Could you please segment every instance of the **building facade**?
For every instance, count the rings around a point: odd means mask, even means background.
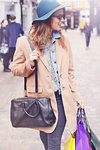
[[[91,0],[57,0],[62,4],[66,4],[70,7],[67,9],[73,10],[77,10],[75,9],[81,10],[85,10],[89,8],[89,1]]]
[[[9,0],[0,0],[0,9],[1,13],[0,18],[0,23],[1,21],[1,20],[6,19],[8,19],[10,14],[14,14],[16,17],[16,21],[19,22],[20,22],[20,6],[18,0],[13,0],[15,1]]]
[[[90,14],[90,9],[89,0],[59,0],[59,2],[61,2],[63,4],[67,4],[69,7],[66,8],[66,14],[68,27],[72,29],[77,28],[78,28],[78,27],[80,23],[80,22],[84,22],[85,23],[88,18],[89,20]]]
[[[23,19],[23,28],[26,34],[27,34],[27,33],[29,30],[33,20],[34,19],[37,17],[36,14],[36,1],[34,0],[0,0],[0,11],[1,13],[0,18],[0,22],[4,19],[8,19],[9,21],[9,17],[12,13],[13,14],[16,16],[16,22],[21,23],[22,23],[21,19],[22,21]],[[22,14],[20,13],[22,12]],[[21,10],[22,8],[22,11]]]
[[[93,25],[93,27],[97,29],[96,32],[97,30],[97,35],[99,35],[100,37],[100,18],[99,20],[100,16],[100,0],[90,0],[90,18],[91,22]]]

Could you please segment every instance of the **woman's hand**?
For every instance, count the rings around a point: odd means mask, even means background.
[[[38,50],[36,50],[32,51],[32,53],[30,55],[30,63],[31,67],[34,67],[34,60],[38,60],[39,58],[40,53],[39,52]]]
[[[77,103],[77,107],[79,108],[83,108],[78,102]]]
[[[84,108],[84,102],[83,101],[79,102],[81,103],[77,102],[77,107],[80,108]]]

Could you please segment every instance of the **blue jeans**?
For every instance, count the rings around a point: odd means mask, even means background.
[[[61,150],[61,138],[65,127],[66,121],[66,119],[63,106],[62,99],[60,95],[58,94],[54,94],[56,95],[56,99],[58,108],[58,121],[57,125],[55,129],[52,133],[47,133],[40,131],[40,137],[44,145],[45,150]]]

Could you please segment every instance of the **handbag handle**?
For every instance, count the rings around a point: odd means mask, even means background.
[[[24,109],[23,109],[26,115],[27,115],[32,118],[34,118],[38,116],[40,109],[39,110],[39,105],[37,101],[38,100],[34,101],[30,107],[29,106],[28,109],[29,111],[29,108],[33,106],[35,103],[37,107],[37,112],[33,115],[29,114],[26,109],[25,106],[25,102],[24,105]]]
[[[38,61],[34,60],[35,66],[35,92],[38,93],[38,76],[37,69],[38,71],[37,66],[37,62]],[[27,35],[27,39],[30,46],[33,52],[34,48],[29,37]],[[24,90],[27,90],[26,84],[27,82],[27,78],[25,76],[24,81]]]

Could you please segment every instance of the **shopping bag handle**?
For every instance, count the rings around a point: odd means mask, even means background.
[[[91,129],[88,121],[86,116],[85,109],[83,108],[78,108],[77,111],[77,125],[79,122],[81,118],[82,120],[82,121],[85,125],[85,126],[89,133],[91,133]],[[81,113],[81,117],[80,119],[80,115]]]
[[[82,108],[78,108],[77,113],[77,125],[78,123],[83,124],[83,122],[84,118],[82,117],[84,117],[83,114],[83,109]]]

